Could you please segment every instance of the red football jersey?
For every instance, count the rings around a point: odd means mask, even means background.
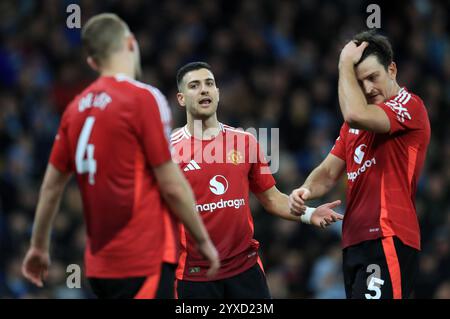
[[[49,161],[59,170],[65,172],[75,172],[81,193],[88,237],[85,253],[87,277],[114,278],[145,276],[157,272],[162,261],[164,237],[164,216],[168,211],[160,195],[152,167],[156,166],[171,160],[168,139],[170,132],[171,113],[164,96],[155,88],[120,74],[113,77],[100,77],[72,101],[64,112]]]
[[[263,192],[274,186],[275,182],[255,137],[249,133],[220,124],[221,130],[217,136],[210,140],[200,140],[192,137],[185,127],[172,134],[171,143],[173,147],[173,157],[179,164],[191,186],[195,195],[197,208],[208,231],[212,241],[218,250],[222,265],[214,280],[224,279],[238,274],[250,268],[259,260],[258,253],[259,243],[253,238],[254,232],[253,221],[249,205],[249,189],[254,193]],[[210,263],[197,251],[195,242],[181,224],[181,253],[176,274],[177,279],[196,281],[209,281],[205,274]]]
[[[347,208],[343,223],[343,246],[347,247],[366,240],[395,235],[406,245],[420,249],[420,231],[414,201],[418,181],[424,162],[430,138],[430,125],[427,112],[423,101],[417,96],[402,88],[397,95],[378,105],[385,111],[390,121],[390,133],[380,134],[351,128],[344,122],[331,153],[345,161],[348,179],[347,198]]]

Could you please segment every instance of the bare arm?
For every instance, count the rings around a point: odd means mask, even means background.
[[[281,192],[274,186],[269,189],[261,193],[255,194],[264,207],[269,213],[287,220],[296,221],[301,221],[302,219],[301,215],[292,214],[289,205],[289,197],[285,194]],[[318,227],[324,228],[337,221],[342,220],[343,216],[331,210],[341,203],[339,200],[332,203],[327,203],[316,208],[312,208],[313,212],[309,218],[308,224],[312,224]]]
[[[326,194],[336,183],[342,175],[345,168],[345,163],[343,160],[332,154],[329,154],[322,163],[311,172],[307,178],[305,182],[301,187],[309,190],[310,192],[308,199],[312,199],[319,198]]]
[[[367,104],[366,99],[357,81],[354,69],[353,64],[342,64],[339,69],[339,79],[338,90],[340,107],[345,121],[353,128],[361,129],[378,133],[387,133],[390,129],[390,122],[388,117],[384,111],[379,107],[377,105]]]
[[[289,197],[289,206],[291,214],[298,215],[302,215],[306,209],[305,201],[311,199],[319,198],[328,192],[336,183],[343,173],[345,166],[345,161],[330,153],[321,164],[312,171],[302,186],[292,191]]]
[[[60,203],[65,186],[70,178],[71,174],[61,172],[55,168],[51,163],[47,167],[43,182],[40,190],[40,194],[35,216],[31,241],[31,245],[24,259],[22,267],[22,272],[25,277],[39,287],[43,287],[43,280],[48,276],[48,268],[50,264],[49,250],[51,229],[56,214],[59,209]]]
[[[288,220],[296,221],[300,221],[300,216],[295,216],[290,213],[289,202],[289,197],[285,194],[281,192],[274,186],[269,189],[263,192],[255,194],[258,199],[264,207],[266,211],[274,215],[282,218]]]
[[[205,227],[195,207],[195,201],[193,193],[187,181],[177,165],[170,161],[153,168],[157,180],[163,197],[170,209],[186,227],[197,243],[200,251],[211,263],[208,274],[212,276],[220,267],[220,263],[218,258],[218,254],[210,239]]]
[[[43,182],[41,188],[35,216],[31,241],[31,245],[38,248],[48,250],[50,243],[50,235],[53,221],[59,209],[61,200],[65,187],[71,176],[71,173],[64,173],[57,170],[51,163],[47,167]]]
[[[339,74],[338,91],[340,108],[345,121],[353,128],[361,129],[378,133],[387,133],[390,129],[390,122],[388,117],[382,109],[376,105],[368,104],[366,99],[358,83],[354,67],[359,60],[366,46],[366,41],[358,47],[352,40],[344,48],[341,53],[339,65]]]

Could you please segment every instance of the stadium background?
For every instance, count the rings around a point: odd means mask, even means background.
[[[20,273],[20,265],[28,244],[38,191],[61,113],[70,99],[96,77],[80,54],[80,32],[66,28],[66,5],[77,2],[81,7],[82,23],[93,14],[109,11],[119,14],[130,26],[140,42],[145,81],[160,88],[169,99],[175,119],[174,127],[182,125],[185,119],[184,111],[177,106],[175,76],[177,68],[188,61],[204,60],[212,65],[222,95],[218,113],[222,122],[239,127],[280,127],[280,169],[275,176],[281,190],[288,193],[303,182],[308,173],[323,159],[333,144],[342,121],[337,100],[337,64],[340,50],[352,34],[365,29],[367,1],[256,1],[186,1],[176,0],[154,1],[63,1],[1,0],[0,6],[0,298],[93,298],[85,281],[80,289],[68,289],[65,284],[67,264],[81,264],[85,240],[79,193],[75,183],[70,184],[65,194],[61,210],[54,223],[51,274],[44,289],[38,289],[27,283]],[[381,6],[382,30],[392,41],[399,72],[398,82],[421,96],[427,105],[432,128],[432,138],[424,172],[418,188],[417,208],[422,230],[423,248],[415,298],[450,298],[450,130],[448,125],[450,100],[450,32],[449,1],[416,0],[389,2],[375,1]],[[276,219],[263,211],[253,197],[252,203],[256,237],[261,243],[261,252],[273,298],[344,298],[341,268],[340,223],[325,231]],[[344,199],[345,179],[338,188],[324,200]]]

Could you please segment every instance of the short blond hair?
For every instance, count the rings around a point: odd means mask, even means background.
[[[103,13],[94,16],[89,19],[83,27],[81,37],[83,45],[88,55],[93,58],[96,63],[101,67],[108,60],[112,53],[119,51],[122,47],[122,39],[129,31],[127,24],[119,17],[115,14],[111,13]]]

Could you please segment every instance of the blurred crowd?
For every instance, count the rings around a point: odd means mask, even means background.
[[[184,1],[180,0],[148,1],[133,0],[113,1],[16,0],[0,2],[0,298],[92,298],[88,283],[83,280],[81,289],[69,289],[66,284],[67,265],[74,264],[82,265],[85,236],[79,191],[73,180],[67,189],[60,211],[55,219],[51,250],[52,264],[45,288],[38,289],[26,282],[20,272],[21,261],[28,246],[40,186],[61,114],[69,101],[96,77],[88,67],[80,49],[80,30],[66,28],[66,8],[71,2],[80,4],[82,24],[92,15],[107,11],[116,13],[128,23],[140,43],[144,82],[160,88],[170,101],[174,117],[174,128],[184,124],[185,114],[176,102],[176,69],[187,62],[201,60],[211,64],[221,93],[219,120],[234,127],[279,128],[280,166],[275,176],[279,189],[287,193],[302,184],[308,174],[330,151],[342,123],[337,96],[337,66],[340,50],[353,34],[366,29],[367,6],[370,2],[346,0],[328,1],[298,0]],[[423,174],[419,183],[416,205],[422,231],[422,253],[414,298],[450,298],[450,117],[450,9],[448,1],[415,0],[411,1],[373,1],[381,6],[381,30],[392,42],[399,72],[398,82],[422,98],[428,109],[432,130],[432,138]],[[261,254],[273,298],[345,298],[341,267],[340,222],[325,231],[277,219],[264,211],[256,200],[252,198],[256,238],[261,242]],[[345,177],[332,193],[321,201],[345,200]],[[344,212],[345,202],[338,211]]]

